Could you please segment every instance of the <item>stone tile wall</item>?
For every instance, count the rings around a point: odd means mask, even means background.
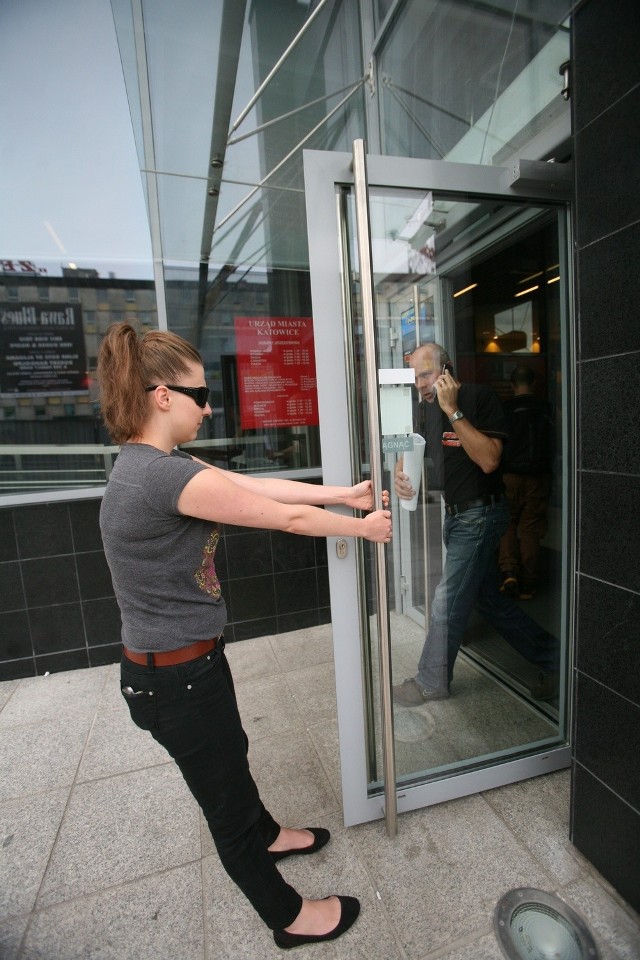
[[[0,510],[0,679],[4,680],[116,662],[120,655],[120,617],[101,540],[98,522],[100,499],[10,507]],[[223,526],[216,564],[228,607],[229,623],[224,635],[228,642],[315,626],[330,620],[326,540]]]
[[[640,327],[636,279],[640,240],[640,125],[640,60],[637,54],[640,35],[640,8],[635,0],[587,0],[575,11],[573,31],[572,88],[576,182],[575,233],[577,263],[579,556],[577,576],[577,625],[571,839],[628,902],[640,910],[640,766],[640,627],[640,445],[638,423],[640,400]]]

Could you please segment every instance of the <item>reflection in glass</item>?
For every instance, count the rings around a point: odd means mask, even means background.
[[[0,461],[0,493],[21,494],[57,490],[76,490],[104,485],[118,449],[111,444],[100,417],[96,367],[99,345],[109,325],[126,317],[142,331],[157,328],[155,285],[151,279],[133,279],[148,272],[148,264],[121,265],[126,276],[116,276],[113,263],[97,263],[90,267],[6,260],[0,280],[0,309],[3,315],[0,330],[0,440],[3,449]]]
[[[381,93],[383,153],[482,164],[504,164],[518,149],[567,110],[560,94],[562,82],[557,69],[569,56],[569,28],[561,22],[567,16],[570,3],[546,2],[529,5],[525,14],[514,4],[489,6],[468,0],[464,2],[407,0],[377,53]]]
[[[212,416],[204,421],[198,440],[185,447],[199,457],[226,469],[253,473],[309,470],[316,474],[320,464],[312,316],[307,275],[294,270],[235,269],[229,265],[215,272],[194,271],[181,266],[168,269],[166,279],[169,328],[194,343],[203,356],[207,384],[211,389]]]
[[[565,291],[560,263],[560,220],[554,207],[510,201],[483,201],[422,191],[371,188],[369,196],[379,368],[402,368],[417,345],[436,340],[450,352],[458,381],[487,385],[505,405],[512,395],[511,373],[524,364],[534,372],[536,392],[557,415],[551,453],[552,493],[548,508],[548,530],[540,549],[540,579],[535,591],[515,597],[513,610],[527,614],[539,628],[556,638],[563,638],[563,611],[565,514],[562,406],[563,402],[561,336]],[[416,783],[517,756],[526,756],[566,740],[563,687],[546,699],[539,698],[539,666],[524,658],[474,609],[456,662],[450,698],[394,709],[396,764],[399,784]],[[388,551],[388,587],[393,684],[415,676],[432,614],[431,605],[444,568],[442,478],[437,466],[438,453],[428,436],[416,510],[403,510],[393,494],[394,540]],[[369,789],[381,791],[381,756],[378,702],[378,644],[372,550],[362,551],[365,625],[364,658],[368,705]],[[345,190],[344,207],[348,227],[351,280],[349,304],[359,406],[357,416],[362,452],[361,472],[367,476],[369,458],[358,277],[353,205],[350,192]],[[399,455],[392,442],[383,457],[385,484],[392,491],[394,470]],[[383,443],[404,439],[402,426],[383,438]],[[411,416],[420,409],[414,392]],[[491,561],[498,582],[498,557]]]

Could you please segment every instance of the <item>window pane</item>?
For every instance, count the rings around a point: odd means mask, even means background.
[[[195,344],[203,356],[207,383],[211,390],[212,417],[204,422],[199,438],[184,447],[221,467],[243,472],[309,470],[317,474],[320,464],[313,328],[308,273],[294,270],[226,270],[199,278],[197,269],[182,267],[167,271],[167,303],[171,329]]]
[[[157,326],[155,289],[152,279],[118,279],[103,268],[62,269],[63,276],[53,276],[55,266],[47,263],[44,276],[37,272],[12,278],[12,289],[17,290],[17,299],[11,299],[0,275],[0,441],[2,448],[0,462],[0,494],[19,494],[100,486],[105,483],[116,452],[101,422],[96,377],[96,362],[100,341],[111,323],[122,317],[125,302],[132,304],[126,315],[144,317],[150,325]]]
[[[561,95],[563,83],[558,67],[569,58],[569,27],[561,22],[568,14],[568,3],[541,2],[518,14],[518,5],[463,2],[408,0],[378,55],[384,152],[388,154],[484,164],[503,164],[524,144],[568,112],[568,105]]]

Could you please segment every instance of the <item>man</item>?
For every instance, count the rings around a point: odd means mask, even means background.
[[[526,601],[534,596],[539,576],[540,542],[547,532],[547,513],[551,487],[551,466],[553,450],[551,410],[549,404],[534,395],[535,375],[530,366],[519,364],[513,371],[510,378],[514,396],[503,404],[509,437],[504,449],[502,465],[505,488],[510,510],[510,524],[500,543],[499,565],[503,578],[501,590]]]
[[[394,702],[409,707],[449,697],[454,665],[472,609],[476,603],[481,614],[520,654],[540,668],[540,677],[530,692],[535,699],[550,699],[556,695],[559,664],[558,642],[499,589],[495,553],[508,524],[508,512],[500,470],[503,442],[507,436],[503,412],[497,396],[486,386],[459,383],[454,377],[447,353],[439,344],[428,343],[415,350],[408,363],[415,370],[416,386],[421,399],[417,429],[427,440],[426,454],[433,459],[436,482],[431,485],[443,487],[446,513],[443,536],[447,552],[442,578],[435,592],[431,608],[431,620],[416,675],[393,688]],[[400,458],[395,471],[395,491],[400,498],[409,499],[415,494]]]

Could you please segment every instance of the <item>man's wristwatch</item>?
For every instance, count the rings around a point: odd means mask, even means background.
[[[452,416],[448,418],[450,423],[453,424],[457,421],[464,418],[465,414],[458,409],[454,412]]]

